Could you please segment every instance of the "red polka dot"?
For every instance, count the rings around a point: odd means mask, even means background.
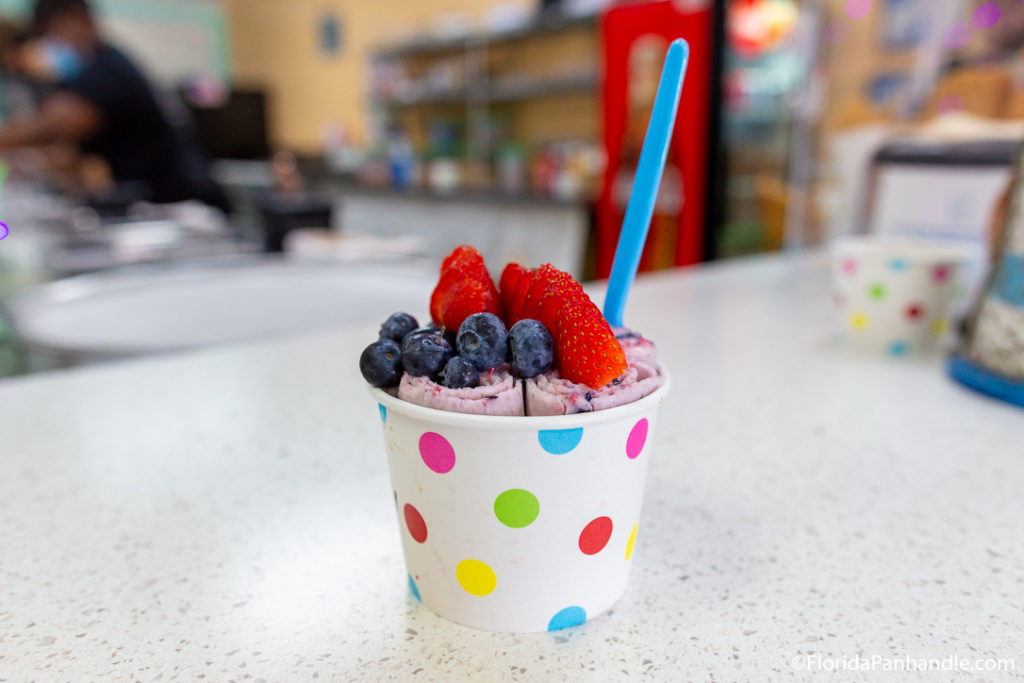
[[[427,528],[424,519],[417,509],[411,504],[404,505],[404,515],[407,527],[412,538],[419,543],[423,543],[427,538]]]
[[[580,549],[584,554],[593,555],[601,551],[605,547],[609,540],[612,532],[612,521],[608,516],[603,516],[595,519],[588,523],[581,533],[579,539],[579,545]]]
[[[920,320],[924,313],[924,308],[922,305],[914,303],[907,306],[905,313],[908,318],[915,321]]]
[[[932,275],[935,282],[942,283],[946,282],[949,278],[951,268],[947,265],[940,265],[934,267],[932,271]]]

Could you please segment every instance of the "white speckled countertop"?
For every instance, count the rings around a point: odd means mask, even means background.
[[[656,341],[675,381],[659,425],[630,589],[611,612],[565,632],[514,636],[475,631],[443,621],[416,602],[408,590],[377,414],[357,372],[356,355],[375,333],[373,327],[0,382],[0,681],[175,680],[525,680],[864,680],[884,672],[803,670],[792,660],[807,654],[827,668],[829,658],[1013,658],[1018,676],[1024,675],[1024,413],[973,394],[947,380],[939,360],[894,360],[846,355],[829,343],[826,274],[819,257],[793,263],[772,256],[647,278],[635,290],[627,321]],[[1008,680],[1011,673],[917,673],[918,680]],[[916,680],[904,671],[888,680]]]

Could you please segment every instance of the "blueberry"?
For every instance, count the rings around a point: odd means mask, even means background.
[[[553,362],[554,352],[554,346],[552,338],[546,327],[539,321],[532,319],[524,319],[514,324],[508,334],[509,353],[513,372],[522,377],[528,378],[536,376],[549,370]]]
[[[401,343],[405,335],[418,328],[418,322],[414,317],[406,313],[393,313],[381,326],[380,331],[380,339],[388,339]]]
[[[402,344],[410,337],[421,336],[436,336],[441,335],[453,350],[455,349],[455,333],[431,322],[428,326],[415,329],[403,337]]]
[[[403,337],[402,342],[403,343],[409,338],[416,336],[430,335],[437,332],[439,328],[429,327],[424,327],[415,329],[409,332]]]
[[[402,362],[405,371],[415,376],[426,376],[433,379],[439,376],[452,354],[452,346],[445,338],[442,329],[415,330],[407,335],[403,341],[401,350]]]
[[[459,356],[453,356],[447,363],[443,372],[443,385],[452,389],[468,388],[477,387],[479,384],[479,373],[472,364]]]
[[[466,318],[459,328],[456,340],[456,347],[460,356],[474,365],[477,370],[482,371],[494,368],[505,362],[507,355],[507,333],[503,322],[493,313],[477,313]]]
[[[453,348],[456,348],[456,330],[450,330],[432,322],[425,328],[420,328],[435,331],[440,329],[443,333],[445,338]]]
[[[364,349],[359,360],[360,371],[367,382],[376,387],[391,387],[399,384],[402,373],[402,354],[399,345],[394,341],[387,339],[381,339],[371,344]]]

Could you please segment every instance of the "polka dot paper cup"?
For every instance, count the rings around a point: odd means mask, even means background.
[[[647,470],[659,408],[670,386],[667,374],[662,388],[631,404],[603,411],[555,417],[495,417],[439,411],[402,401],[379,389],[369,389],[379,406],[410,588],[418,600],[440,616],[466,626],[498,632],[537,632],[574,626],[611,608],[626,588],[637,535]]]
[[[833,296],[838,334],[845,344],[852,348],[894,356],[933,352],[951,330],[954,308],[964,299],[972,277],[983,257],[983,248],[976,244],[934,239],[887,236],[861,236],[838,239],[831,246]]]

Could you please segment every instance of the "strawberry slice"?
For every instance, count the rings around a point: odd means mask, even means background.
[[[442,275],[454,262],[465,260],[483,262],[483,258],[479,251],[469,245],[460,245],[454,249],[451,253],[442,260],[439,271]]]
[[[562,306],[554,336],[560,374],[570,381],[587,385],[593,388],[601,388],[623,374],[627,368],[624,351],[598,308],[586,295],[581,293],[579,298],[568,301]]]
[[[508,317],[506,322],[509,327],[516,322],[524,317],[522,314],[523,304],[530,286],[533,280],[533,274],[535,270],[529,269],[521,274],[512,291],[509,304],[506,309]]]
[[[537,304],[551,286],[559,271],[549,263],[545,263],[533,272],[530,284],[521,306],[520,313],[520,318],[536,318]]]
[[[561,309],[566,303],[587,296],[583,293],[582,286],[570,275],[562,271],[557,271],[556,275],[551,279],[547,288],[538,300],[534,308],[534,317],[541,322],[550,330],[557,330],[557,323]]]
[[[432,293],[430,300],[430,312],[432,320],[436,323],[443,325],[442,307],[445,299],[450,290],[456,285],[467,280],[478,282],[487,289],[492,290],[495,297],[497,297],[497,291],[486,268],[482,255],[475,249],[466,245],[457,248],[442,261],[441,274],[438,283]]]
[[[465,318],[476,313],[489,312],[501,316],[501,309],[499,297],[492,283],[478,280],[467,279],[454,284],[445,294],[441,307],[441,317],[443,326],[448,329],[457,330]]]
[[[449,267],[441,276],[431,296],[430,303],[430,311],[432,320],[438,324],[442,324],[441,308],[445,297],[454,286],[464,281],[474,281],[483,283],[490,279],[483,267],[468,261],[467,263],[457,263]]]
[[[511,261],[506,266],[501,275],[499,287],[500,295],[504,308],[508,311],[511,307],[512,297],[515,286],[521,277],[528,275],[528,271],[520,265]]]

